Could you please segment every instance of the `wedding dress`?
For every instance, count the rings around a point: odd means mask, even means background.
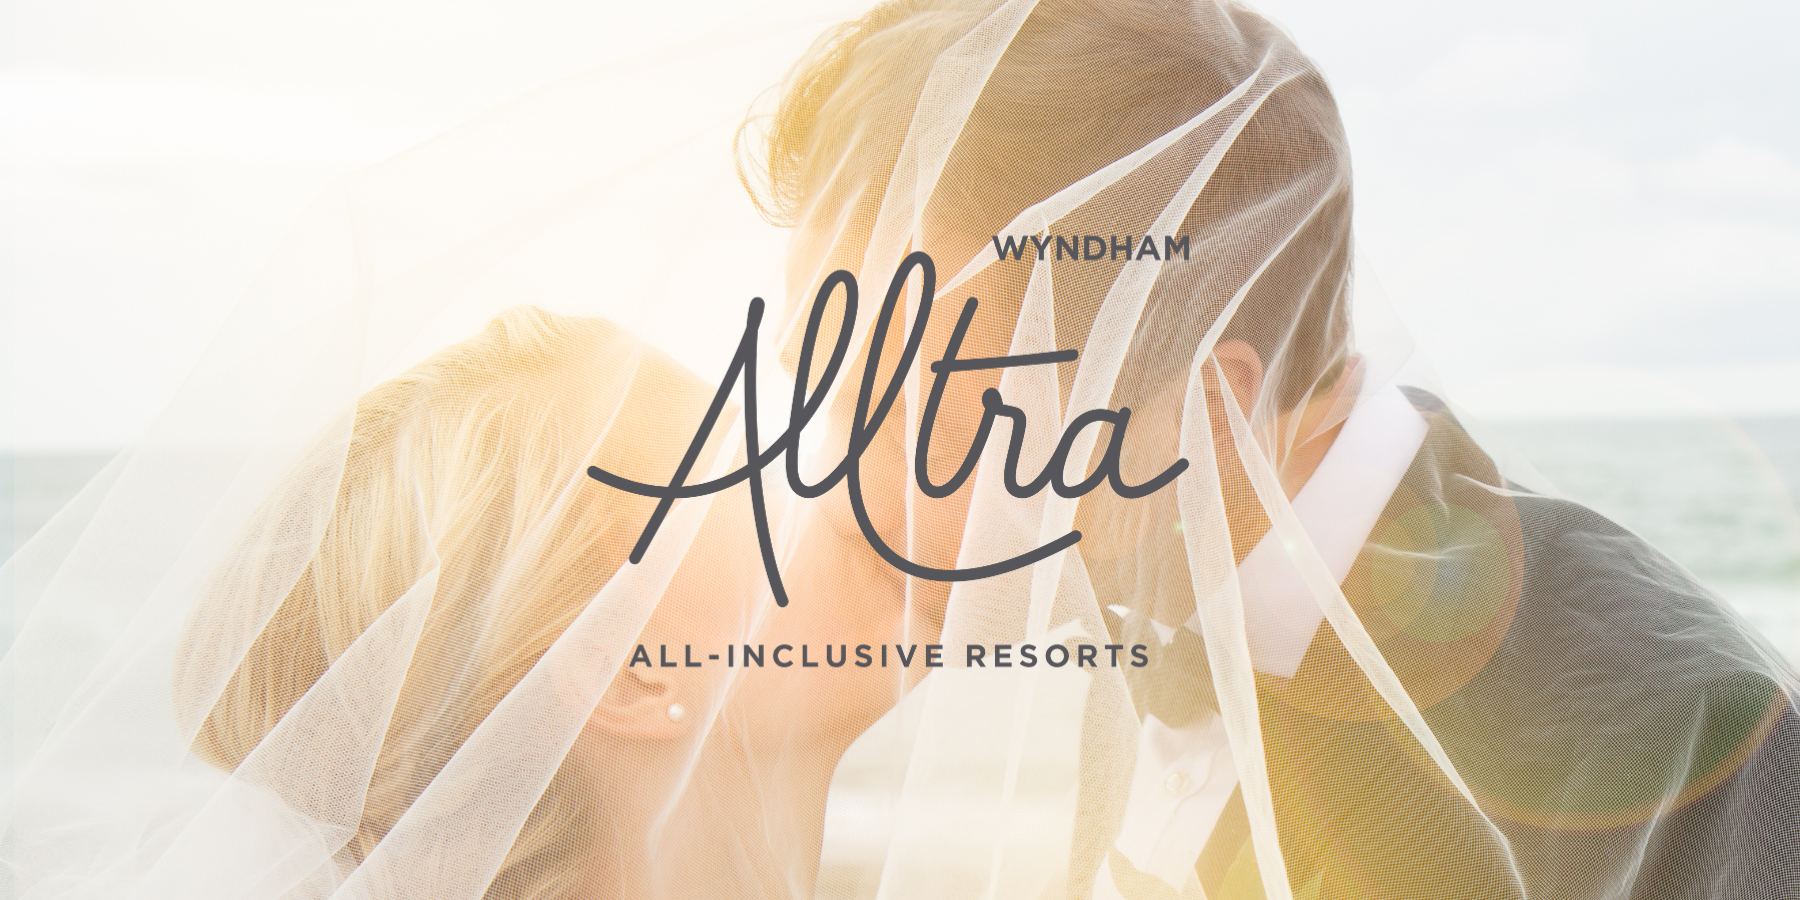
[[[1800,897],[1800,715],[1790,666],[1704,586],[1623,527],[1519,480],[1435,389],[1402,331],[1355,278],[1348,148],[1324,77],[1275,25],[1234,3],[917,0],[862,10],[777,5],[681,44],[549,86],[339,184],[294,231],[174,404],[4,569],[17,629],[2,670],[11,716],[4,852],[11,897],[55,897]]]

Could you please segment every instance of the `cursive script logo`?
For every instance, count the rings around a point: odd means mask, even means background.
[[[935,268],[928,254],[916,251],[905,258],[895,272],[874,327],[844,458],[818,482],[808,485],[800,475],[797,448],[802,431],[819,410],[848,353],[858,302],[857,280],[849,271],[837,270],[823,281],[809,316],[797,363],[789,427],[766,448],[760,446],[757,427],[756,344],[764,303],[753,297],[737,351],[690,445],[667,485],[644,484],[593,466],[587,474],[610,487],[659,500],[628,559],[639,562],[676,499],[705,496],[749,480],[755,525],[766,573],[777,605],[788,605],[775,557],[761,478],[753,477],[784,454],[788,485],[798,497],[817,498],[846,481],[852,510],[866,542],[888,563],[910,576],[939,581],[975,580],[1016,570],[1051,556],[1077,543],[1082,535],[1076,530],[1011,559],[968,568],[942,569],[918,564],[889,547],[874,528],[863,499],[860,460],[894,403],[917,356],[933,304]],[[1126,485],[1119,471],[1130,408],[1089,410],[1071,420],[1043,472],[1029,482],[1020,483],[1018,469],[1026,424],[1024,411],[1006,404],[996,388],[984,391],[982,417],[965,459],[948,481],[935,485],[925,469],[933,427],[949,375],[955,372],[1058,363],[1077,359],[1078,350],[971,359],[956,357],[979,305],[973,296],[965,304],[942,358],[929,366],[934,376],[921,423],[914,462],[916,483],[928,497],[952,496],[972,475],[996,418],[1007,418],[1013,427],[1002,480],[1011,495],[1024,499],[1040,493],[1046,485],[1065,499],[1083,496],[1105,482],[1122,498],[1145,497],[1174,480],[1189,464],[1182,458],[1142,485]],[[712,481],[685,484],[738,379],[743,381],[745,465]],[[915,319],[896,366],[878,400],[872,403],[882,353],[906,280],[914,267],[921,269],[923,288]],[[1109,444],[1094,472],[1076,485],[1067,484],[1063,472],[1082,429],[1103,423],[1112,425]],[[816,389],[809,394],[806,387],[827,302],[841,285],[846,296],[843,322]]]

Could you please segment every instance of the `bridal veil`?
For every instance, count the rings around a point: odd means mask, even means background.
[[[296,227],[173,405],[3,570],[17,627],[1,676],[11,712],[4,876],[16,898],[1043,897],[1800,897],[1800,723],[1789,665],[1701,584],[1622,527],[1508,476],[1420,369],[1405,336],[1355,278],[1349,152],[1325,78],[1277,26],[1233,2],[915,0],[863,11],[775,5],[668,47],[543,88],[337,185]],[[664,502],[620,484],[663,485],[720,485]]]

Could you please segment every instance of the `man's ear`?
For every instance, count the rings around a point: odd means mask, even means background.
[[[640,739],[671,739],[687,733],[690,727],[688,720],[694,713],[679,695],[676,681],[657,668],[640,666],[627,666],[620,669],[596,706],[591,720],[608,733]]]
[[[1247,418],[1261,392],[1263,375],[1263,363],[1257,351],[1242,339],[1229,339],[1218,342],[1212,354],[1223,373],[1242,412]]]

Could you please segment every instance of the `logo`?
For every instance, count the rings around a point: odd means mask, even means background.
[[[756,344],[764,306],[762,298],[752,298],[737,351],[685,454],[667,485],[644,484],[592,466],[587,475],[613,488],[659,500],[628,558],[639,563],[675,500],[705,496],[749,480],[755,525],[767,577],[777,605],[786,607],[787,599],[774,554],[761,478],[751,478],[784,455],[788,485],[798,497],[817,498],[845,481],[851,506],[865,540],[888,564],[913,577],[948,582],[975,580],[1013,571],[1047,558],[1079,542],[1082,534],[1074,530],[1030,551],[999,562],[959,569],[940,569],[917,564],[887,545],[873,527],[862,493],[860,460],[895,402],[916,359],[933,306],[936,270],[928,254],[914,251],[897,268],[876,321],[844,457],[820,481],[808,485],[800,475],[797,448],[803,430],[819,410],[848,353],[858,305],[857,279],[847,270],[835,271],[823,281],[810,314],[798,359],[788,428],[764,449],[757,430]],[[914,479],[923,493],[936,499],[953,495],[972,474],[996,418],[1010,419],[1013,435],[1003,472],[1004,487],[1015,497],[1028,499],[1048,487],[1063,498],[1078,498],[1106,483],[1122,499],[1145,497],[1172,482],[1189,464],[1182,458],[1142,485],[1126,485],[1119,471],[1130,408],[1088,410],[1071,419],[1043,472],[1028,482],[1020,482],[1018,468],[1027,418],[1021,409],[1006,404],[997,388],[984,391],[982,417],[965,459],[954,475],[943,484],[933,484],[926,470],[931,434],[948,379],[953,373],[1068,362],[1079,357],[1073,349],[1026,355],[963,359],[957,356],[979,304],[972,296],[963,308],[942,359],[929,365],[934,377],[921,422],[914,462]],[[745,465],[716,479],[692,484],[685,483],[740,377],[743,382]],[[912,330],[878,400],[874,397],[882,353],[907,279],[913,268],[921,269],[923,288]],[[1065,482],[1065,466],[1082,429],[1102,424],[1112,425],[1108,445],[1093,473],[1075,485]],[[826,303],[840,286],[845,294],[844,320],[815,391],[806,393]]]

